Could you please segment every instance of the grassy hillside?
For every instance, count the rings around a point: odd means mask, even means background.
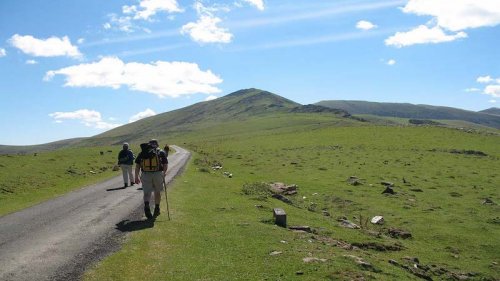
[[[326,114],[285,113],[196,127],[183,135],[165,136],[161,138],[187,147],[195,153],[191,164],[169,193],[172,221],[167,221],[163,214],[153,225],[142,228],[140,222],[129,222],[141,230],[133,233],[121,251],[109,257],[85,275],[85,280],[408,280],[419,280],[418,273],[436,279],[494,280],[500,276],[498,264],[500,248],[499,236],[498,205],[482,204],[486,197],[499,203],[500,156],[499,137],[444,128],[426,127],[376,126]],[[290,196],[291,205],[273,198],[261,188],[261,182],[282,182],[298,185],[298,194]],[[275,206],[283,208],[288,213],[288,225],[311,226],[312,233],[293,231],[273,225],[272,210]],[[408,231],[413,238],[405,239],[392,237],[388,231],[393,228]],[[383,195],[382,180],[394,183],[395,195]],[[373,225],[365,220],[381,214],[386,220],[384,225]],[[340,226],[340,217],[359,225],[361,229],[350,229]],[[361,184],[352,186],[346,179],[355,175]],[[222,164],[223,170],[212,170],[213,163]],[[224,172],[232,173],[233,177],[224,176]],[[390,264],[392,259],[400,265]]]
[[[0,216],[9,213],[28,207],[78,188],[95,183],[119,174],[111,169],[116,164],[117,154],[121,147],[107,147],[77,148],[69,148],[48,152],[38,152],[33,154],[19,155],[0,155]],[[100,155],[101,150],[104,154]]]
[[[443,120],[461,120],[500,129],[500,116],[496,116],[480,112],[467,111],[460,109],[448,107],[425,105],[416,105],[405,103],[383,103],[360,101],[323,101],[316,103],[318,105],[345,110],[352,114],[365,114],[381,116],[404,118],[426,119]]]

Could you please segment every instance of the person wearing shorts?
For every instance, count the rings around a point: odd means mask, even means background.
[[[144,211],[147,218],[150,219],[159,215],[160,211],[161,192],[168,167],[168,162],[167,155],[163,150],[159,149],[158,141],[154,139],[149,142],[149,144],[155,152],[158,157],[152,162],[160,162],[155,165],[156,168],[152,170],[147,167],[143,167],[144,161],[148,157],[142,150],[137,157],[135,161],[136,165],[135,174],[135,182],[138,183],[142,182],[143,193],[144,197]],[[155,207],[154,214],[151,214],[150,203],[152,193],[154,193]],[[139,172],[141,172],[141,176],[139,178]]]

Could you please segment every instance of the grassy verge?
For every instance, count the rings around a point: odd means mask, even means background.
[[[78,188],[95,183],[119,174],[117,171],[112,171],[112,167],[116,164],[117,153],[121,149],[117,147],[95,147],[91,148],[80,148],[62,149],[58,151],[33,153],[25,155],[0,155],[0,215],[4,215],[36,204]],[[102,150],[103,155],[99,154]]]
[[[107,258],[85,275],[85,280],[339,280],[367,279],[388,280],[420,280],[410,270],[388,263],[392,259],[410,268],[416,267],[404,257],[418,258],[423,272],[433,278],[444,279],[466,276],[471,280],[492,280],[499,277],[500,230],[497,205],[481,204],[487,198],[499,203],[500,152],[499,137],[467,133],[451,129],[427,127],[399,127],[347,126],[307,117],[294,129],[290,118],[277,125],[273,120],[255,120],[239,133],[231,133],[231,125],[210,128],[174,141],[195,151],[193,160],[185,174],[177,180],[169,193],[172,221],[167,221],[163,213],[153,227],[133,233],[121,251]],[[299,186],[298,195],[288,196],[293,204],[286,204],[267,195],[246,195],[241,191],[244,185],[260,182],[278,182],[293,183]],[[314,233],[295,232],[272,225],[272,210],[276,207],[284,208],[288,215],[288,225],[309,225]],[[411,239],[397,239],[388,234],[392,227],[412,233]],[[362,229],[348,229],[340,226],[338,220],[341,216],[359,225]],[[383,195],[382,181],[394,182],[395,195]],[[381,226],[367,223],[366,218],[382,214],[387,222]],[[346,181],[351,176],[359,177],[361,185],[351,185]],[[213,171],[210,163],[223,163],[223,170]],[[303,258],[325,259],[306,263]],[[223,175],[223,171],[233,174],[232,178]],[[486,155],[470,153],[466,151],[481,152]],[[235,125],[235,131],[244,127]]]

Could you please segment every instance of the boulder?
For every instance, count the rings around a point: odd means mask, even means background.
[[[340,226],[347,228],[354,229],[360,229],[360,226],[357,225],[353,223],[348,220],[341,220],[340,222]]]
[[[372,224],[377,224],[381,225],[384,224],[384,217],[382,216],[376,216],[372,218],[371,221]]]
[[[275,182],[277,183],[271,183],[270,186],[270,191],[276,194],[292,195],[297,194],[297,190],[298,186],[294,184],[288,185],[285,184],[280,182]]]
[[[363,182],[358,177],[354,176],[350,176],[347,180],[347,181],[349,184],[354,186],[363,185]]]

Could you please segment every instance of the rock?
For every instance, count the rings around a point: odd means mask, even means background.
[[[312,229],[308,226],[290,226],[289,229],[292,230],[299,231],[303,231],[308,233],[312,233]]]
[[[363,185],[363,182],[358,177],[354,176],[350,176],[347,180],[348,183],[354,186]]]
[[[407,239],[412,237],[412,235],[410,232],[403,230],[395,228],[391,228],[388,230],[388,234],[392,237],[394,238],[398,238]]]
[[[292,201],[286,197],[280,194],[273,194],[272,197],[279,200],[284,202],[288,204],[292,204]]]
[[[496,205],[494,201],[493,200],[489,198],[485,198],[482,203],[484,205]]]
[[[331,216],[329,212],[325,210],[322,210],[323,217],[324,216],[330,217]]]
[[[340,222],[340,226],[347,228],[354,229],[358,229],[361,228],[357,225],[353,223],[348,220],[343,220]]]
[[[275,219],[275,224],[282,227],[286,227],[287,223],[287,217],[286,213],[283,209],[279,208],[274,208],[273,211],[273,216]]]
[[[302,271],[296,271],[296,275],[302,275],[305,273]]]
[[[400,244],[396,243],[392,245],[389,245],[376,242],[368,242],[364,243],[352,243],[352,246],[354,246],[361,249],[369,249],[382,252],[391,251],[400,251],[404,249],[404,247]]]
[[[118,171],[120,168],[120,166],[118,165],[114,165],[112,169],[114,171]]]
[[[386,186],[386,189],[381,193],[384,194],[389,194],[393,195],[397,193],[390,187],[392,186]]]
[[[305,257],[307,258],[303,258],[303,262],[305,263],[320,262],[325,262],[328,260],[326,259],[319,258],[313,257]]]
[[[401,259],[403,259],[413,263],[418,264],[420,263],[419,259],[416,257],[410,257],[406,256]]]
[[[386,181],[382,181],[381,184],[387,187],[387,186],[392,187],[394,186],[394,183]]]
[[[282,252],[280,251],[273,251],[268,255],[273,256],[274,256],[282,254]]]
[[[297,194],[297,190],[298,186],[294,184],[288,185],[285,184],[280,182],[275,182],[277,183],[271,183],[270,186],[270,191],[276,194],[292,195]]]
[[[214,170],[218,170],[222,169],[222,166],[218,165],[214,165],[216,166],[212,166],[213,171]]]
[[[384,217],[382,216],[376,216],[372,218],[371,221],[372,224],[376,224],[380,225],[384,224]]]
[[[91,170],[90,172],[89,170],[89,173],[94,174],[96,174],[96,172]]]
[[[375,268],[371,263],[367,262],[361,258],[353,255],[344,255],[344,257],[350,258],[354,260],[356,264],[360,266],[362,269],[371,271],[376,272],[380,272],[380,270],[375,269]]]
[[[254,206],[257,208],[262,209],[263,207],[264,206],[259,204]]]
[[[423,192],[423,190],[418,188],[414,189],[410,189],[410,191],[417,192]]]

